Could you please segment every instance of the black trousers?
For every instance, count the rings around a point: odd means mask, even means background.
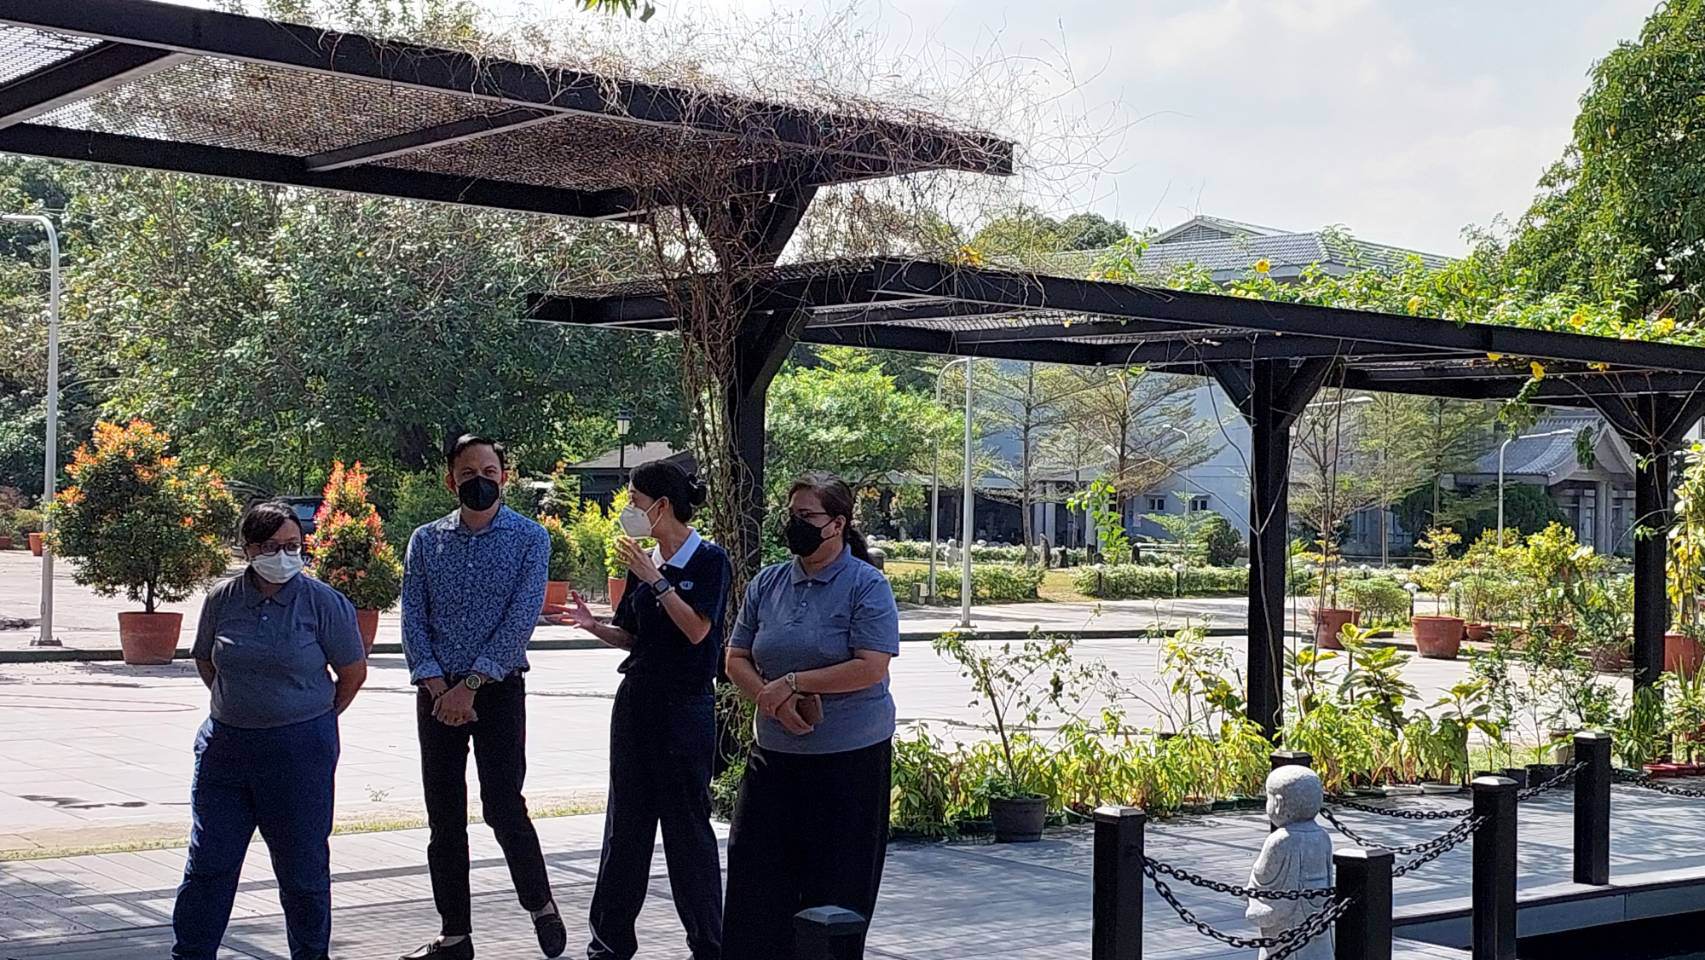
[[[659,824],[674,902],[694,960],[719,960],[722,956],[721,873],[717,841],[710,822],[711,804],[710,784],[716,741],[713,693],[707,691],[689,691],[630,675],[617,690],[611,718],[610,775],[604,839],[598,875],[590,909],[591,942],[587,950],[590,960],[632,960],[638,949],[634,925],[646,897]]]
[[[794,956],[793,916],[801,910],[818,906],[840,906],[870,918],[876,905],[885,858],[890,806],[892,747],[889,741],[858,750],[822,755],[790,754],[754,748],[740,789],[730,836],[724,931],[724,955],[730,960],[769,960]]]
[[[459,936],[471,934],[466,769],[470,741],[476,761],[483,815],[504,853],[521,906],[529,911],[541,908],[552,900],[540,843],[522,793],[526,769],[525,677],[518,673],[502,681],[483,686],[474,694],[476,721],[459,727],[447,726],[431,717],[432,699],[423,689],[417,696],[417,719],[425,798],[429,824],[428,865],[443,936]]]

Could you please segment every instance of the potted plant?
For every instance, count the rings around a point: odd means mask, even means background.
[[[14,515],[14,525],[20,535],[26,539],[29,549],[33,556],[39,557],[43,555],[45,543],[43,528],[43,515],[40,511],[31,509],[20,509]]]
[[[1040,839],[1049,809],[1049,799],[1042,790],[1043,763],[1051,754],[1051,743],[1036,736],[1043,729],[1064,729],[1079,716],[1105,672],[1099,664],[1078,664],[1073,658],[1070,638],[1047,636],[1035,631],[1022,644],[978,642],[963,634],[948,633],[934,641],[936,652],[953,660],[974,690],[970,705],[983,707],[995,734],[993,770],[978,788],[986,802],[998,842],[1030,842]]]
[[[1695,442],[1688,451],[1677,487],[1672,519],[1667,535],[1667,586],[1676,628],[1664,636],[1664,668],[1668,673],[1689,674],[1697,672],[1705,655],[1701,642],[1705,629],[1701,622],[1700,597],[1705,591],[1705,444]]]
[[[238,517],[238,505],[219,476],[207,468],[189,468],[167,453],[169,437],[139,419],[127,425],[97,423],[91,444],[80,446],[67,470],[71,485],[59,493],[52,507],[52,549],[72,562],[76,581],[104,596],[122,594],[143,605],[142,611],[119,613],[119,634],[125,662],[133,664],[167,664],[174,658],[183,614],[158,610],[160,604],[180,601],[225,570],[232,559],[227,544]]]
[[[628,502],[628,491],[624,489],[615,495],[607,514],[608,525],[603,547],[603,556],[610,605],[612,609],[619,605],[624,593],[628,571],[617,552],[617,542],[624,534],[617,519]]]
[[[576,563],[575,546],[568,526],[559,516],[547,515],[539,519],[550,537],[551,551],[548,567],[545,601],[546,605],[562,605],[568,602]]]
[[[367,496],[367,475],[358,461],[347,468],[342,462],[335,462],[323,493],[323,502],[315,517],[315,532],[309,539],[313,575],[346,596],[355,607],[364,648],[370,652],[376,635],[380,613],[391,608],[400,597],[402,566],[394,548],[385,539],[381,518]]]
[[[1346,625],[1357,624],[1359,617],[1359,610],[1337,607],[1338,575],[1338,552],[1336,544],[1328,537],[1324,536],[1315,542],[1319,551],[1308,556],[1316,565],[1315,609],[1312,614],[1316,645],[1324,649],[1343,650],[1338,638]]]
[[[1417,580],[1434,595],[1435,614],[1430,616],[1416,614],[1411,620],[1417,652],[1423,658],[1453,660],[1457,658],[1465,633],[1465,622],[1461,617],[1442,615],[1442,597],[1452,591],[1457,566],[1450,556],[1450,548],[1460,542],[1460,536],[1449,528],[1435,527],[1427,530],[1417,545],[1431,554],[1433,563],[1415,572]]]
[[[14,535],[18,528],[18,515],[23,511],[26,501],[21,491],[12,487],[0,487],[0,551],[15,549],[15,540]]]

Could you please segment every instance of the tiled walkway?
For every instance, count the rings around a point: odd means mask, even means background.
[[[1088,957],[1092,851],[1087,828],[1054,831],[1039,845],[894,844],[868,956],[895,960],[957,960],[971,957],[1007,960],[1068,960]],[[0,864],[0,959],[110,960],[164,956],[169,950],[169,914],[182,860],[180,850]],[[335,956],[342,960],[389,960],[435,931],[421,830],[334,837]],[[1683,801],[1617,788],[1613,875],[1617,879],[1705,873],[1705,822]],[[1148,854],[1216,879],[1240,882],[1267,830],[1259,814],[1178,818],[1150,824]],[[513,901],[500,855],[484,828],[474,828],[476,937],[482,957],[536,957],[528,921]],[[1566,792],[1522,805],[1520,860],[1522,892],[1569,890],[1571,810]],[[601,817],[545,819],[539,825],[560,902],[578,940],[595,870]],[[264,849],[257,841],[247,866],[225,957],[284,960],[283,933]],[[1466,844],[1395,885],[1400,916],[1463,907],[1469,879],[1469,848]],[[1198,960],[1239,957],[1182,925],[1150,890],[1144,956]],[[686,950],[659,856],[650,901],[641,919],[642,959],[681,958]],[[1243,903],[1175,884],[1183,901],[1209,922],[1232,933],[1252,934],[1241,918]],[[1441,833],[1450,824],[1398,821],[1351,813],[1355,827],[1393,843],[1412,843]],[[1460,954],[1411,944],[1399,956],[1451,957]],[[1461,799],[1410,802],[1461,805]]]

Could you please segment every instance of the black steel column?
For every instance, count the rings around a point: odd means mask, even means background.
[[[1102,807],[1095,811],[1093,861],[1092,960],[1142,960],[1143,897],[1145,880],[1143,869],[1145,814],[1141,809],[1129,807]]]
[[[1606,886],[1609,882],[1611,783],[1612,779],[1612,737],[1607,733],[1592,731],[1579,733],[1574,738],[1574,761],[1586,764],[1575,773],[1574,798],[1573,878],[1575,883]]]
[[[1291,453],[1290,417],[1280,408],[1274,361],[1257,361],[1252,367],[1250,401],[1246,414],[1251,428],[1250,549],[1248,595],[1247,714],[1271,740],[1281,724],[1284,638],[1284,608],[1288,543],[1288,478]]]
[[[1348,898],[1353,902],[1335,923],[1335,960],[1392,960],[1392,876],[1394,856],[1390,851],[1351,848],[1334,852],[1335,889],[1339,898]]]
[[[1472,781],[1473,815],[1484,819],[1472,839],[1472,898],[1471,939],[1473,960],[1516,960],[1517,785],[1506,777],[1482,777]]]
[[[1669,602],[1666,584],[1666,534],[1670,509],[1670,465],[1668,448],[1660,443],[1635,446],[1636,466],[1635,483],[1637,527],[1633,544],[1634,566],[1633,669],[1636,688],[1656,684],[1663,671],[1663,637],[1669,626]]]
[[[867,924],[866,919],[855,912],[837,907],[818,907],[805,910],[795,915],[795,960],[859,960],[863,952],[863,939]]]

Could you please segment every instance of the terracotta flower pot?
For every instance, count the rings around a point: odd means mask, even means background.
[[[609,578],[607,582],[608,592],[612,609],[618,605],[625,591],[626,578]]]
[[[1467,623],[1465,626],[1466,640],[1476,642],[1483,642],[1489,640],[1494,626],[1489,623]]]
[[[356,615],[359,632],[363,643],[364,652],[370,654],[374,643],[379,623],[380,610],[374,609],[356,609]]]
[[[1463,618],[1446,616],[1416,616],[1411,620],[1418,655],[1425,658],[1453,660],[1457,658],[1465,631]]]
[[[1681,633],[1665,633],[1664,638],[1664,671],[1680,674],[1690,675],[1696,672],[1705,660],[1705,650],[1697,639]]]
[[[169,665],[174,659],[182,625],[182,614],[175,612],[122,612],[118,614],[120,640],[124,663],[132,665]]]
[[[545,601],[546,605],[564,605],[568,603],[571,586],[570,581],[548,581],[546,586]]]
[[[1353,609],[1331,608],[1320,608],[1313,612],[1316,646],[1325,649],[1339,650],[1344,649],[1339,641],[1340,633],[1344,625],[1357,623],[1359,611]]]
[[[39,557],[43,556],[44,550],[44,534],[37,532],[28,533],[28,542],[30,551],[34,556]]]
[[[1629,653],[1624,647],[1602,647],[1593,649],[1590,654],[1590,660],[1595,670],[1608,673],[1620,672],[1629,669],[1632,660]],[[1668,646],[1666,642],[1666,654]]]
[[[13,549],[13,537],[9,535],[0,535],[0,551],[8,551]]]

